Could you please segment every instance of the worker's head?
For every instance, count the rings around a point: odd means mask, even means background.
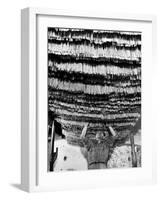
[[[103,139],[104,137],[104,133],[96,133],[96,139],[99,140]]]

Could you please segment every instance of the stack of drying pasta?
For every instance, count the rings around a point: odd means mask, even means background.
[[[141,33],[137,32],[108,31],[98,30],[56,28],[48,28],[48,91],[49,89],[48,97],[49,109],[59,116],[59,120],[67,137],[69,143],[76,144],[79,139],[82,129],[85,123],[89,122],[89,128],[87,133],[89,137],[93,137],[98,132],[106,131],[108,126],[112,126],[119,134],[120,137],[125,137],[127,130],[128,132],[129,125],[134,125],[136,121],[140,116],[141,102]]]

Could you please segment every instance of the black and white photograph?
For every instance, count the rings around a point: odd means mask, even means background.
[[[110,30],[110,26],[107,30],[60,27],[48,27],[47,32],[47,38],[48,42],[47,49],[48,61],[47,65],[48,71],[48,97],[48,120],[47,151],[48,155],[47,168],[48,172],[71,171],[80,170],[128,168],[142,167],[142,161],[141,150],[142,146],[141,139],[141,40],[142,32],[119,30]]]

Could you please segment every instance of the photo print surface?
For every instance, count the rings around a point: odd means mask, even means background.
[[[129,31],[103,30],[49,27],[47,31],[48,41],[48,67],[48,149],[48,160],[47,164],[49,172],[98,169],[141,167],[141,32]]]

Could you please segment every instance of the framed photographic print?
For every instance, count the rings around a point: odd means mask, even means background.
[[[21,130],[22,134],[21,147],[21,184],[23,189],[27,191],[48,191],[66,189],[97,187],[105,187],[109,185],[154,183],[156,178],[155,161],[155,133],[153,134],[153,123],[151,95],[152,85],[152,70],[155,66],[155,16],[124,15],[118,14],[62,11],[49,9],[27,8],[22,10],[21,24],[22,38],[21,36],[22,52],[21,60],[22,68],[22,86],[21,91],[22,95],[22,117]]]

